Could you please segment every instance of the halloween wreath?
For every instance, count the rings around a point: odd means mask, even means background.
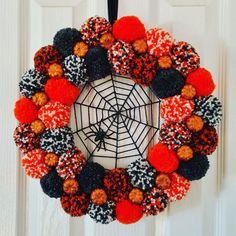
[[[186,42],[175,42],[171,34],[160,28],[145,29],[143,24],[136,16],[125,16],[115,21],[95,16],[90,18],[82,25],[80,30],[73,28],[66,28],[57,32],[53,40],[53,44],[39,48],[34,57],[34,68],[25,72],[19,83],[21,98],[15,103],[14,114],[19,123],[14,132],[15,143],[24,154],[22,164],[28,176],[39,179],[43,192],[52,198],[59,198],[64,211],[72,216],[81,216],[87,214],[98,223],[107,224],[117,219],[120,223],[129,224],[138,221],[145,215],[156,215],[163,211],[169,203],[183,198],[190,189],[190,181],[198,180],[204,177],[209,167],[208,155],[214,152],[218,143],[218,137],[215,127],[222,117],[222,106],[218,99],[212,95],[215,85],[210,72],[200,66],[200,58],[193,46]],[[135,160],[125,168],[117,167],[119,148],[117,141],[122,133],[129,133],[136,150],[140,149],[133,137],[135,133],[143,133],[138,126],[133,134],[130,133],[132,122],[136,120],[140,110],[146,104],[137,104],[130,98],[149,96],[145,88],[156,95],[148,101],[148,105],[156,104],[160,109],[160,115],[163,121],[160,127],[141,121],[137,121],[145,127],[152,128],[159,132],[159,142],[151,146],[147,145]],[[98,163],[93,161],[94,151],[88,151],[87,159],[74,142],[74,135],[78,135],[86,147],[86,140],[93,143],[97,151],[109,152],[109,140],[115,141],[116,168],[108,170]],[[69,126],[71,108],[78,105],[96,109],[96,124],[89,120],[90,115],[81,108],[79,115],[74,112],[77,121],[85,117],[88,123],[85,129],[78,123],[74,132]],[[108,95],[115,97],[126,93],[122,104],[111,105]],[[92,89],[102,97],[94,108],[94,103],[84,104],[89,98],[96,102],[97,96],[91,97],[88,92]],[[115,132],[104,121],[110,119],[110,126],[116,125],[118,130],[123,129],[119,126],[122,122],[126,132]],[[99,90],[101,84],[106,87],[118,89],[109,94],[105,89]],[[127,99],[138,111],[131,114],[132,106],[128,104]],[[131,154],[123,152],[123,159]],[[146,157],[144,151],[148,148]],[[79,135],[80,130],[84,136]],[[127,143],[125,150],[129,148]]]

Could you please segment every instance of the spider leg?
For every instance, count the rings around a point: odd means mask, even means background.
[[[86,140],[96,135],[94,134],[92,134],[88,136],[84,139]]]
[[[103,139],[102,141],[103,147],[106,152],[106,150],[105,141]]]
[[[101,140],[97,146],[97,151],[99,152],[101,148]]]

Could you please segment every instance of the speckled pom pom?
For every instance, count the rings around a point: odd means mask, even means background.
[[[45,164],[44,160],[45,152],[39,149],[34,149],[26,154],[22,159],[21,161],[27,175],[33,178],[41,178],[46,174],[48,173],[49,169],[47,165]]]
[[[76,86],[78,86],[82,83],[85,83],[88,79],[86,66],[84,62],[84,58],[78,57],[74,55],[69,55],[69,56],[65,58],[62,64],[62,65],[64,72],[65,77],[68,81],[72,83]]]
[[[193,46],[189,44],[186,42],[180,41],[182,42],[178,42],[171,50],[171,52],[172,66],[182,73],[185,76],[194,71],[200,66],[200,58]]]
[[[110,62],[115,73],[122,75],[128,75],[130,72],[130,65],[132,61],[134,56],[134,52],[131,45],[127,43],[121,41],[117,41],[108,51],[108,58]]]
[[[185,82],[184,78],[181,74],[181,73],[174,69],[161,69],[159,70],[158,70],[156,75],[152,81],[151,87],[156,96],[160,98],[165,98],[173,96],[181,93],[181,89],[183,88]]]
[[[87,214],[97,223],[108,224],[113,221],[115,220],[115,204],[113,201],[109,201],[102,205],[96,205],[91,202],[90,203],[87,210]]]
[[[191,138],[191,132],[184,123],[180,122],[181,123],[177,123],[173,122],[174,123],[163,123],[161,126],[159,140],[165,144],[171,149],[176,149],[183,145],[187,144],[190,142]]]
[[[41,119],[42,120],[46,127],[47,128],[51,128],[51,129],[55,128],[59,128],[65,126],[69,123],[70,119],[70,107],[62,104],[59,102],[48,102],[45,106],[41,107],[38,114],[40,120]]]
[[[199,98],[194,100],[195,104],[195,108],[194,113],[199,116],[201,116],[206,123],[211,126],[215,126],[221,121],[222,117],[222,105],[220,101],[215,97],[211,95],[207,97],[199,97]]]
[[[145,159],[141,158],[140,158],[129,164],[127,171],[131,179],[131,182],[133,186],[141,189],[147,191],[152,188],[155,184],[156,170],[152,167],[150,165]]]
[[[33,132],[32,131],[29,124],[19,124],[16,128],[14,132],[13,137],[17,147],[24,153],[30,151],[39,147],[39,136]]]
[[[44,133],[42,134],[40,138],[40,142],[41,148],[47,152],[53,152],[59,155],[73,148],[74,146],[74,140],[72,132],[70,128],[68,127],[62,127],[64,128],[50,129],[46,129]]]
[[[82,170],[79,176],[78,175],[79,184],[82,189],[85,193],[89,194],[95,189],[103,187],[103,182],[105,171],[104,167],[97,163],[88,163]]]
[[[56,168],[57,171],[59,176],[64,179],[71,178],[75,178],[76,174],[80,174],[81,171],[84,166],[85,166],[86,162],[84,155],[78,148],[74,148],[73,150],[70,150],[65,153],[62,154],[59,158],[58,164]]]
[[[154,56],[159,57],[167,55],[169,55],[170,50],[173,46],[174,44],[174,40],[172,36],[167,32],[162,29],[152,28],[154,29],[149,29],[146,33],[147,42],[148,48],[149,53]]]
[[[21,95],[26,97],[30,98],[37,92],[42,90],[46,82],[47,78],[43,75],[41,74],[37,71],[33,69],[30,69],[24,73],[19,84],[20,92]]]
[[[117,202],[119,201],[127,198],[130,190],[132,189],[132,186],[130,182],[130,179],[127,173],[126,169],[122,168],[117,168],[110,170],[105,174],[104,181],[104,186],[108,196],[108,199],[115,201],[113,202]]]
[[[162,100],[160,106],[160,113],[162,118],[169,122],[179,122],[184,120],[189,116],[191,115],[194,109],[194,102],[191,100],[187,100],[183,98],[179,95],[175,95],[177,96],[170,97]]]
[[[111,32],[111,26],[110,24],[105,18],[97,16],[93,16],[95,17],[90,17],[81,27],[80,31],[82,35],[82,39],[89,45],[97,45],[99,44],[99,40],[100,38],[103,34]]]
[[[130,74],[135,83],[141,84],[149,86],[156,73],[158,67],[158,63],[156,58],[148,54],[145,54],[138,57],[134,58],[130,65]]]
[[[86,214],[89,203],[89,199],[87,198],[86,194],[83,193],[79,195],[63,195],[60,200],[63,210],[71,216],[74,217],[78,217]]]
[[[166,194],[161,190],[157,188],[153,188],[150,192],[148,192],[144,195],[144,199],[142,204],[143,206],[143,212],[146,216],[151,215],[156,215],[163,211],[167,206],[168,202],[168,198]]]
[[[167,195],[168,196],[168,200],[169,202],[173,202],[177,200],[181,200],[182,198],[186,196],[186,195],[190,189],[190,182],[186,179],[180,175],[176,173],[172,173],[170,176],[171,180],[171,185],[165,190],[164,191]]]

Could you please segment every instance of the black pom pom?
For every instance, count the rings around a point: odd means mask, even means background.
[[[63,179],[59,177],[56,171],[54,170],[51,171],[40,179],[40,182],[43,192],[49,196],[49,197],[54,198],[58,198],[62,196],[63,192]]]
[[[85,63],[87,67],[87,72],[90,79],[91,80],[95,80],[103,78],[111,74],[111,65],[110,65],[108,60],[106,51],[102,48],[99,46],[90,48],[85,58]]]
[[[196,180],[198,180],[205,176],[206,173],[209,168],[209,162],[207,156],[198,154],[195,154],[193,158],[188,161],[180,161],[179,167],[177,171],[180,174],[187,179],[191,181]]]
[[[174,69],[161,69],[159,70],[158,70],[156,75],[152,81],[151,87],[156,96],[160,98],[165,98],[173,96],[181,93],[181,89],[182,89],[185,83],[185,79],[184,78],[180,72]]]
[[[81,34],[77,29],[73,28],[65,28],[60,30],[59,30],[54,37],[53,44],[58,51],[65,57],[69,55],[73,54],[73,48],[75,44],[79,41],[81,41]]]
[[[83,191],[88,194],[92,192],[91,191],[97,188],[101,188],[103,186],[103,182],[105,171],[104,167],[97,163],[88,163],[82,170],[80,175],[78,177],[79,184]]]

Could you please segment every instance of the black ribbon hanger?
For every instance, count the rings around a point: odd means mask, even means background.
[[[109,21],[113,26],[113,23],[117,20],[118,10],[118,0],[107,0],[108,10],[108,15]]]

